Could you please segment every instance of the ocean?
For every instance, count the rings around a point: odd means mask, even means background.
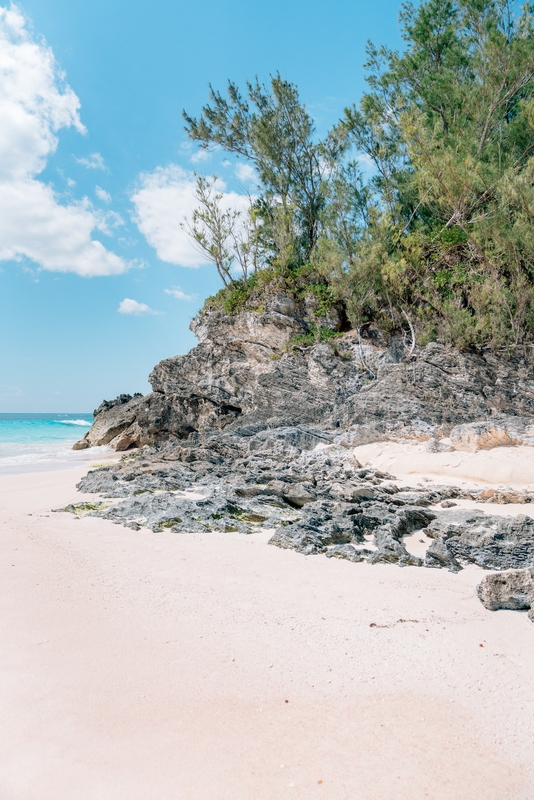
[[[72,445],[84,435],[92,423],[93,415],[84,413],[62,414],[0,414],[0,474],[41,471],[66,468],[96,461],[106,453],[108,448],[92,448],[87,451],[72,451]]]

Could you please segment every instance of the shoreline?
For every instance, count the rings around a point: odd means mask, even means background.
[[[51,509],[84,499],[74,486],[88,467],[68,470],[0,476],[0,523],[5,581],[1,587],[3,747],[0,781],[1,794],[17,800],[54,800],[58,797],[145,800],[180,797],[198,800],[270,800],[274,797],[401,800],[470,798],[528,800],[534,791],[534,676],[534,634],[525,613],[487,610],[479,602],[474,588],[486,571],[468,568],[456,576],[442,570],[347,562],[267,547],[268,534],[187,534],[136,532],[101,519],[51,513]],[[488,514],[508,508],[484,505]]]
[[[4,457],[0,458],[0,478],[15,475],[28,475],[67,471],[73,469],[82,469],[86,471],[100,465],[105,462],[117,462],[124,453],[118,453],[105,446],[101,446],[88,451],[75,451],[71,448],[67,449],[58,449],[55,461],[52,452],[41,459],[38,453],[32,453],[27,455],[28,460],[24,461],[26,453],[18,456]]]

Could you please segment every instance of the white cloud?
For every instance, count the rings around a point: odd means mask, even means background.
[[[174,297],[179,300],[192,301],[197,297],[195,294],[189,295],[183,292],[179,286],[164,290],[165,293]]]
[[[97,185],[95,188],[95,193],[98,198],[102,201],[109,204],[112,199],[111,195],[104,189]]]
[[[200,149],[192,155],[190,159],[192,163],[197,163],[211,160],[211,154],[208,150],[204,150]]]
[[[88,157],[83,157],[79,158],[75,157],[75,160],[80,164],[84,166],[88,169],[102,170],[105,171],[107,170],[102,155],[99,153],[93,153]]]
[[[129,298],[125,298],[120,304],[118,310],[119,313],[127,315],[139,315],[152,314],[156,315],[160,313],[150,308],[147,304],[138,302]]]
[[[253,167],[249,164],[237,163],[235,170],[237,178],[242,181],[248,183],[253,182],[257,182],[257,174]]]
[[[0,174],[0,260],[29,258],[43,269],[60,272],[73,272],[84,276],[118,274],[128,267],[125,261],[109,251],[100,242],[90,239],[93,231],[102,228],[101,220],[87,200],[61,205],[52,187],[36,179],[58,146],[57,131],[65,127],[73,127],[80,133],[86,132],[79,116],[80,102],[71,88],[65,84],[63,74],[59,71],[52,52],[42,40],[35,41],[28,32],[26,20],[18,8],[13,5],[9,8],[0,7]]]
[[[197,203],[195,192],[195,177],[177,165],[172,164],[167,167],[159,167],[151,173],[146,173],[140,176],[140,187],[131,197],[135,207],[134,221],[151,246],[155,248],[159,258],[163,261],[185,267],[197,267],[206,263],[205,258],[197,250],[187,233],[181,226],[185,219],[189,219]],[[248,207],[248,198],[234,192],[225,192],[225,183],[219,180],[217,187],[223,195],[223,203],[225,207],[243,210]]]
[[[125,261],[107,250],[101,242],[91,239],[92,232],[98,228],[105,230],[105,220],[100,220],[91,209],[90,205],[85,201],[64,206],[58,204],[51,188],[35,180],[28,179],[0,184],[0,260],[29,258],[46,270],[58,272],[74,272],[82,276],[99,276],[122,273],[126,268]]]

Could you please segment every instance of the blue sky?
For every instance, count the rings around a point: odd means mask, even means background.
[[[400,47],[397,19],[400,3],[387,0],[317,3],[296,0],[262,3],[166,0],[91,0],[27,0],[19,5],[0,5],[0,376],[0,412],[87,411],[121,392],[148,391],[147,374],[160,359],[185,352],[196,343],[187,326],[205,298],[219,288],[213,268],[200,262],[178,226],[191,204],[191,172],[220,175],[228,193],[250,190],[250,179],[243,165],[219,155],[201,160],[183,133],[182,109],[197,115],[208,94],[208,82],[223,90],[228,77],[241,84],[257,75],[263,80],[277,71],[296,84],[323,134],[362,93],[366,40]]]

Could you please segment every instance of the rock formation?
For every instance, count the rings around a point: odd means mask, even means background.
[[[343,318],[333,313],[328,318],[329,341],[310,343],[312,327],[309,304],[280,295],[269,297],[261,313],[247,310],[233,317],[216,310],[203,314],[190,325],[200,342],[189,354],[166,359],[155,367],[149,378],[154,392],[145,397],[124,395],[97,408],[93,425],[77,448],[103,444],[128,452],[119,464],[90,471],[78,488],[99,494],[112,502],[84,511],[136,528],[179,531],[253,531],[260,527],[274,529],[270,544],[308,554],[319,553],[351,561],[445,568],[456,572],[470,562],[487,569],[534,568],[534,521],[528,517],[498,517],[477,512],[444,509],[461,496],[488,503],[524,502],[532,499],[525,493],[462,491],[450,486],[399,490],[394,477],[356,463],[351,449],[357,445],[390,438],[408,437],[426,440],[429,450],[474,450],[502,444],[534,444],[534,377],[525,358],[503,360],[490,353],[461,353],[433,343],[410,354],[400,338],[388,341],[369,327],[363,340],[357,331],[343,331]],[[410,553],[403,539],[415,531],[424,531],[432,541],[423,559]]]
[[[534,567],[524,569],[514,570],[485,577],[477,588],[478,596],[486,608],[493,611],[501,609],[518,610],[529,610],[529,617],[534,623]]]
[[[520,441],[534,444],[534,381],[529,364],[519,358],[507,362],[488,352],[482,354],[460,353],[432,342],[409,358],[401,338],[386,342],[378,331],[367,331],[367,337],[360,343],[356,331],[348,331],[331,340],[306,347],[299,346],[298,339],[310,332],[308,308],[283,295],[269,297],[264,312],[244,311],[234,317],[212,310],[192,321],[191,326],[200,343],[185,356],[176,356],[160,362],[148,376],[154,392],[144,397],[123,395],[112,403],[103,403],[97,410],[95,422],[78,447],[107,444],[117,450],[186,440],[191,434],[255,424],[268,428],[282,425],[313,424],[332,430],[349,429],[365,424],[375,437],[395,433],[439,439],[454,432],[454,447],[466,449]],[[329,320],[331,328],[342,327],[342,319]],[[470,423],[481,420],[478,428]]]

